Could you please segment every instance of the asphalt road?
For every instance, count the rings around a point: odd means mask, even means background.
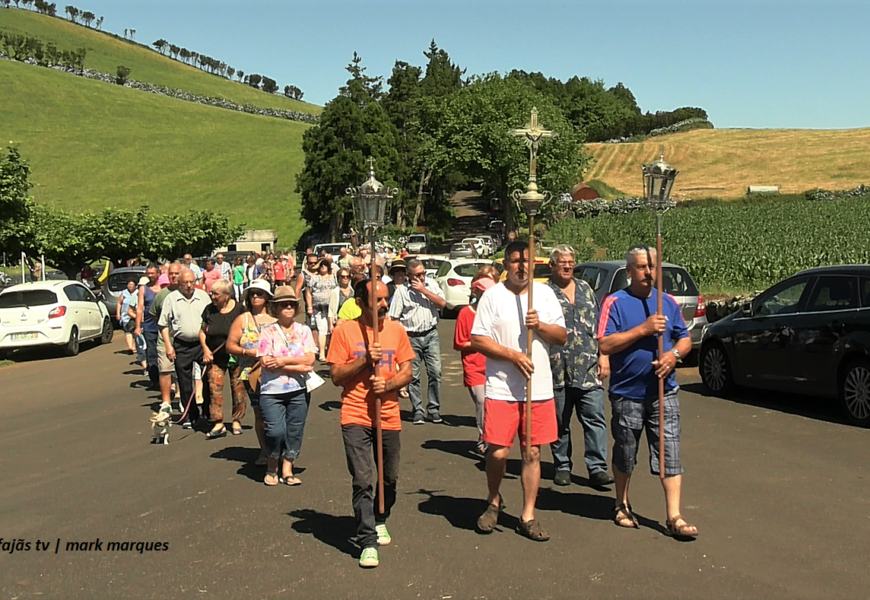
[[[381,550],[381,567],[364,571],[356,565],[349,481],[340,437],[337,389],[329,383],[314,393],[300,461],[302,486],[267,488],[262,484],[263,468],[251,465],[257,454],[254,431],[213,441],[175,426],[170,446],[151,446],[148,419],[156,396],[139,388],[119,335],[111,345],[84,349],[80,357],[33,360],[0,369],[3,415],[0,442],[0,545],[19,538],[29,542],[31,550],[0,553],[0,598],[427,598],[865,598],[870,596],[868,483],[870,471],[865,453],[870,432],[842,424],[835,409],[807,399],[746,393],[732,400],[703,397],[695,370],[681,368],[684,478],[683,514],[702,531],[697,541],[682,543],[663,535],[664,509],[660,483],[649,474],[644,450],[632,486],[632,502],[643,526],[638,530],[619,529],[611,521],[612,493],[585,487],[581,459],[571,488],[557,488],[545,481],[538,500],[538,517],[554,538],[539,545],[512,532],[521,502],[517,449],[503,488],[508,508],[503,527],[487,537],[473,531],[475,520],[484,507],[485,483],[481,460],[472,453],[474,434],[472,405],[461,383],[459,360],[451,348],[453,321],[440,325],[444,355],[443,415],[450,425],[406,426],[402,434],[403,454],[399,497],[390,525],[394,545]],[[107,551],[109,542],[167,542],[166,551]],[[100,539],[103,550],[66,551],[66,543]],[[36,540],[51,545],[47,551],[36,551]],[[546,451],[545,477],[553,476]]]

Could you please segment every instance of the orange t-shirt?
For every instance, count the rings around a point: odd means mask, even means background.
[[[374,395],[371,391],[372,370],[366,369],[343,385],[341,417],[341,425],[362,425],[368,427],[372,426],[376,404]],[[386,320],[379,332],[379,341],[383,354],[379,369],[380,375],[387,379],[394,377],[397,373],[398,364],[411,361],[415,356],[404,328],[396,321]],[[343,365],[354,361],[366,353],[366,345],[361,326],[361,320],[341,321],[333,330],[327,359],[330,364]],[[401,431],[400,409],[396,390],[382,394],[382,429]],[[366,326],[367,340],[372,341],[372,329]]]

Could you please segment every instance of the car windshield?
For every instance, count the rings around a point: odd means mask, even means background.
[[[409,238],[409,243],[425,243],[426,239],[425,235],[421,235],[417,234],[415,235],[411,235]]]
[[[9,291],[0,295],[0,309],[9,308],[30,307],[50,305],[57,303],[57,296],[54,291],[48,290],[41,289],[37,290],[23,290]]]
[[[127,288],[127,282],[131,279],[137,282],[144,274],[144,272],[140,274],[133,272],[126,272],[122,273],[115,273],[109,276],[108,283],[108,288],[111,292],[118,293]]]
[[[481,262],[477,263],[463,263],[455,266],[454,271],[458,277],[473,277],[482,266],[489,264],[485,262]]]
[[[438,270],[445,261],[437,259],[420,259],[420,261],[424,266],[425,270]]]
[[[552,272],[550,265],[547,263],[536,263],[535,265],[533,278],[539,279],[542,278],[549,278]]]
[[[684,269],[677,267],[669,267],[665,266],[663,269],[663,289],[664,293],[676,296],[697,296],[699,293],[695,284],[689,275]],[[611,286],[611,293],[623,289],[628,286],[627,273],[626,269],[622,268],[615,275],[614,280]]]

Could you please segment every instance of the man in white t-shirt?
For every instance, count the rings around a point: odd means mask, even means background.
[[[567,340],[564,315],[554,292],[545,284],[533,283],[533,307],[528,307],[529,258],[528,243],[516,240],[507,246],[505,253],[506,280],[488,290],[479,301],[471,335],[471,349],[486,355],[486,374],[484,430],[483,439],[488,445],[486,464],[488,488],[488,507],[477,523],[478,530],[487,534],[494,529],[503,506],[499,489],[505,470],[510,449],[517,434],[524,445],[526,385],[532,385],[532,432],[530,448],[523,448],[522,480],[524,505],[517,532],[535,541],[547,541],[549,536],[533,516],[540,479],[540,447],[558,439],[554,396],[549,359],[549,344],[564,345]],[[533,335],[532,358],[526,357],[528,335]]]

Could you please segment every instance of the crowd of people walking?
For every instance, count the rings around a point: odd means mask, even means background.
[[[312,389],[324,382],[314,372],[317,361],[328,363],[331,382],[341,388],[341,427],[351,485],[361,567],[377,567],[380,547],[392,541],[386,523],[396,499],[400,459],[400,402],[407,397],[412,424],[441,423],[441,343],[437,326],[446,300],[419,260],[379,256],[343,251],[338,259],[307,253],[299,274],[288,256],[248,257],[231,266],[219,255],[201,270],[189,256],[169,265],[149,265],[142,280],[130,283],[119,302],[118,316],[129,335],[128,348],[136,353],[161,401],[160,412],[180,412],[182,427],[203,432],[206,439],[242,434],[248,400],[253,410],[265,486],[302,484],[293,468],[301,452]],[[627,289],[610,296],[601,308],[587,283],[574,277],[575,253],[569,246],[557,246],[549,257],[552,274],[547,284],[534,283],[530,306],[528,245],[516,241],[506,246],[503,275],[493,264],[482,267],[472,279],[470,303],[457,316],[453,346],[461,355],[464,384],[474,405],[477,449],[486,461],[487,507],[477,520],[478,532],[492,532],[504,508],[500,490],[510,450],[517,437],[521,442],[523,505],[517,532],[535,542],[550,539],[534,512],[541,474],[541,446],[550,445],[555,468],[554,485],[570,485],[572,467],[571,419],[575,412],[584,432],[584,459],[590,486],[616,484],[615,525],[636,528],[638,523],[627,497],[641,433],[646,429],[651,472],[658,474],[658,380],[664,378],[666,393],[664,486],[668,532],[677,537],[694,537],[699,532],[680,515],[681,474],[679,408],[673,367],[692,347],[678,306],[669,298],[664,316],[656,317],[652,287],[654,252],[642,246],[625,254],[631,283]],[[604,379],[610,377],[613,478],[608,474]],[[375,440],[378,421],[382,432],[384,497],[379,499]],[[232,401],[231,426],[225,425],[223,398],[227,386]],[[527,395],[531,397],[530,444],[525,443]],[[657,334],[665,338],[665,356],[655,355]],[[424,366],[428,387],[420,385]]]

